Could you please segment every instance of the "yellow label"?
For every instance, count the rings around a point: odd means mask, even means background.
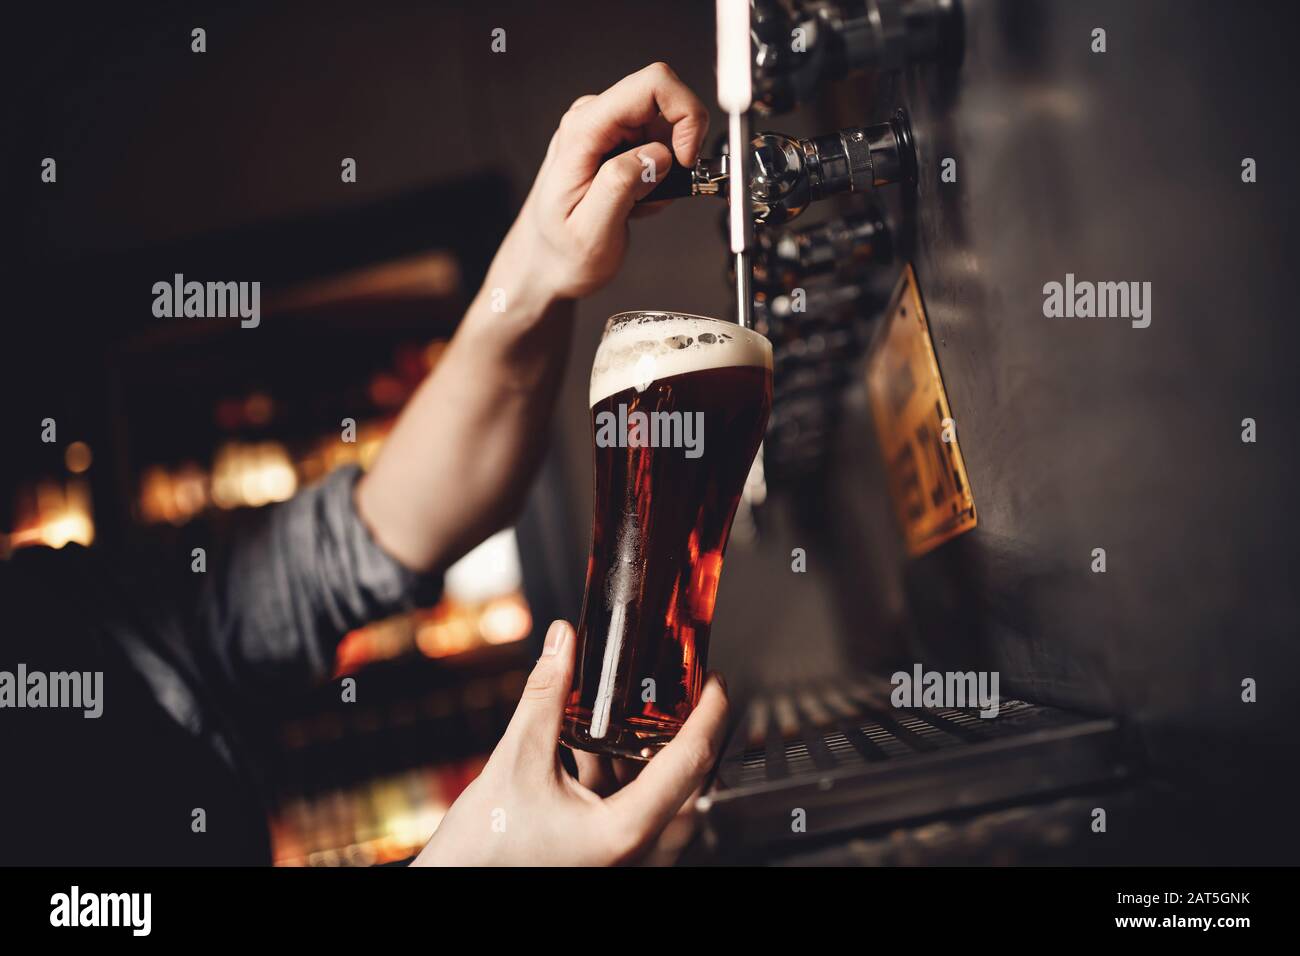
[[[943,384],[914,271],[909,263],[900,277],[875,338],[867,364],[867,388],[896,513],[910,556],[920,555],[976,525],[976,510],[956,432],[956,425]]]

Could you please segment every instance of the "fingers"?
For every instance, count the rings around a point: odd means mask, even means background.
[[[556,763],[556,749],[564,708],[572,682],[576,637],[572,626],[564,621],[554,621],[547,632],[542,654],[529,677],[516,710],[497,750],[516,761],[534,765],[541,771],[553,773]]]
[[[699,815],[695,808],[696,802],[703,792],[702,786],[693,791],[644,856],[637,861],[640,866],[656,867],[673,865],[692,840],[698,827]]]
[[[703,783],[717,759],[725,733],[728,704],[722,683],[716,674],[710,677],[697,706],[675,738],[647,764],[636,779],[606,801],[619,812],[624,826],[634,829],[639,839],[648,840],[660,833],[688,799]]]
[[[562,122],[566,140],[593,169],[603,155],[626,140],[628,134],[650,124],[660,116],[672,127],[671,150],[682,165],[693,165],[708,130],[708,113],[703,103],[666,64],[656,63],[624,78],[594,99],[584,99],[579,109],[571,109]]]
[[[578,781],[585,787],[601,797],[607,797],[618,789],[619,785],[611,759],[586,751],[574,750],[573,754],[578,771]]]
[[[641,139],[646,142],[653,141],[660,142],[671,147],[674,126],[661,115],[654,118],[641,129]]]
[[[570,214],[570,222],[577,233],[589,237],[608,236],[613,229],[622,229],[637,200],[653,190],[661,177],[667,173],[672,158],[668,148],[662,144],[652,142],[613,157],[601,166],[590,187]]]
[[[574,756],[578,771],[578,781],[588,789],[602,797],[608,797],[637,777],[644,764],[635,760],[618,760],[584,751],[574,751]]]

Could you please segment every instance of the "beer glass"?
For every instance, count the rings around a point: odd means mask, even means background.
[[[772,398],[772,347],[761,334],[728,322],[684,313],[624,312],[609,318],[592,367],[590,394],[594,448],[594,516],[585,594],[577,632],[578,654],[573,688],[566,707],[560,740],[567,746],[601,754],[647,760],[674,736],[696,704],[703,685],[714,605],[729,531],[752,462],[764,435]]]

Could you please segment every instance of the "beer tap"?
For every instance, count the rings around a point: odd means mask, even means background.
[[[811,332],[782,345],[774,354],[774,374],[780,378],[782,396],[810,387],[851,377],[850,362],[861,352],[864,342],[857,327],[849,326]]]
[[[792,4],[779,0],[753,0],[755,108],[765,114],[784,112],[811,98],[824,84],[864,70],[894,70],[923,58],[956,57],[961,45],[961,16],[957,0],[804,0]]]
[[[889,262],[893,255],[891,234],[880,212],[874,207],[862,212],[806,227],[775,232],[764,230],[759,233],[753,264],[755,285],[790,288],[811,277],[854,270],[868,264]]]
[[[801,139],[774,132],[761,132],[752,138],[746,158],[751,166],[748,193],[754,222],[772,225],[790,221],[802,213],[811,202],[845,192],[869,192],[881,186],[914,180],[916,166],[915,151],[910,124],[905,110],[899,109],[889,121],[875,125],[845,128],[831,134]],[[700,195],[716,196],[738,191],[738,184],[730,181],[737,150],[720,157],[702,157],[690,170],[676,165],[641,203]]]
[[[753,305],[755,328],[775,343],[792,339],[802,330],[825,322],[846,307],[875,297],[875,282],[866,276],[858,281],[806,289],[801,296],[794,292],[782,292],[775,294],[765,291],[755,295]]]

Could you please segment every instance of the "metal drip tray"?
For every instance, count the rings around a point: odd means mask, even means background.
[[[751,700],[719,768],[716,789],[700,801],[706,822],[706,843],[715,850],[752,849],[868,828],[889,826],[1002,803],[1032,799],[1082,786],[1112,783],[1129,775],[1132,764],[1125,736],[1117,719],[1086,716],[1017,699],[1001,699],[997,717],[982,718],[977,708],[894,708],[889,701],[890,684],[879,678],[865,677],[765,692]]]

